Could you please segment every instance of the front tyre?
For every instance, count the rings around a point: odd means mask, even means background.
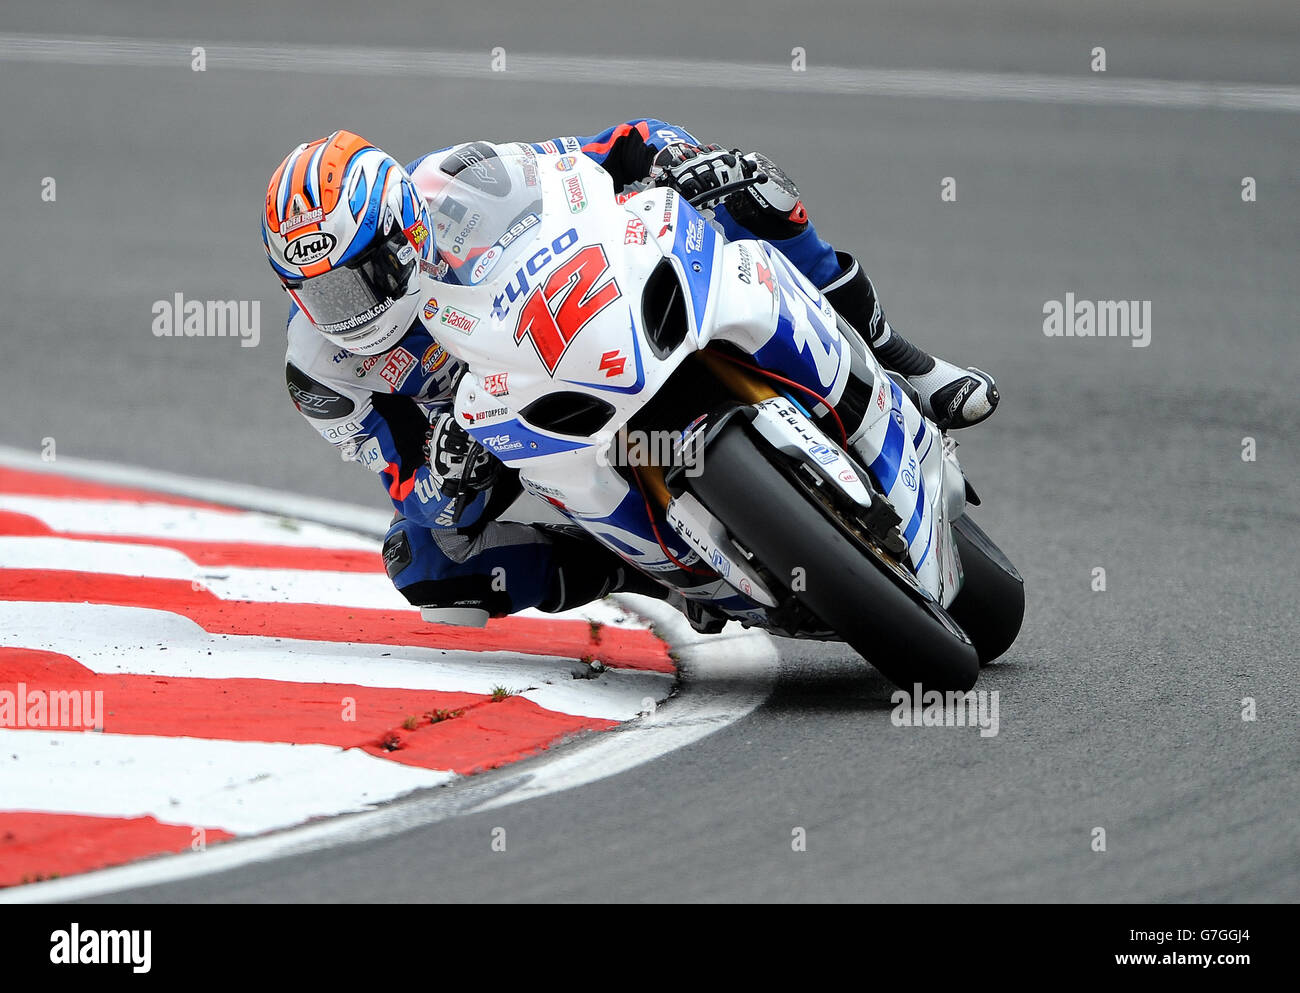
[[[961,589],[948,609],[949,614],[961,625],[977,649],[981,665],[986,665],[1005,653],[1020,632],[1025,609],[1023,580],[1011,562],[992,540],[966,515],[954,521],[953,532],[964,575]]]
[[[737,417],[722,427],[705,450],[701,475],[689,480],[690,489],[724,525],[730,534],[781,582],[796,599],[895,684],[909,689],[916,681],[931,689],[966,691],[975,685],[980,660],[974,647],[937,605],[890,576],[871,550],[864,548],[838,514],[820,500],[792,466],[781,466],[765,443],[753,437],[745,422]]]

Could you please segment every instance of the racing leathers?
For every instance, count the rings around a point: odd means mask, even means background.
[[[388,575],[410,603],[474,617],[470,623],[532,607],[553,611],[575,607],[619,589],[664,596],[668,591],[604,548],[544,527],[498,519],[520,491],[512,473],[494,474],[492,484],[471,492],[449,487],[430,454],[431,425],[450,409],[461,364],[439,344],[437,281],[429,279],[429,300],[394,348],[370,357],[334,347],[294,305],[289,314],[286,381],[294,405],[345,460],[358,462],[378,475],[397,512],[382,549]],[[807,218],[797,190],[768,159],[750,156],[743,162],[718,158],[718,183],[733,169],[750,174],[760,167],[771,179],[743,198],[732,197],[715,207],[715,218],[728,238],[762,238],[778,249],[818,287],[886,364],[910,376],[944,379],[931,393],[943,403],[930,413],[955,425],[981,420],[998,400],[993,385],[930,357],[900,338],[884,319],[872,285],[854,259],[823,241]],[[626,122],[589,137],[566,137],[530,144],[534,153],[584,154],[603,167],[619,191],[674,177],[689,161],[729,153],[701,144],[685,130],[656,119]],[[406,167],[417,187],[430,188],[432,172],[461,145],[424,155]],[[709,183],[701,168],[691,181]],[[954,399],[940,396],[940,390],[962,393]]]

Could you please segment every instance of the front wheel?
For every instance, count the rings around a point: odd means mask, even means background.
[[[705,450],[701,475],[689,480],[689,487],[735,539],[810,611],[895,684],[907,688],[918,682],[931,689],[967,690],[973,686],[979,673],[979,657],[972,643],[939,606],[891,575],[834,509],[819,498],[814,483],[803,479],[794,465],[782,465],[764,442],[753,437],[744,421],[738,418],[723,426]]]
[[[947,609],[975,644],[981,665],[986,665],[1005,653],[1020,631],[1025,609],[1023,580],[1009,559],[973,520],[964,515],[953,523],[953,532],[964,575],[961,590]]]

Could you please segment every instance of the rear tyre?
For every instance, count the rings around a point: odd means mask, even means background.
[[[705,451],[702,474],[687,481],[694,494],[722,522],[732,536],[790,590],[795,598],[895,684],[907,688],[918,682],[931,689],[968,690],[978,678],[979,658],[975,648],[940,607],[889,574],[835,515],[791,475],[795,469],[782,467],[769,456],[766,444],[751,437],[745,422],[737,418],[724,425]]]
[[[960,624],[976,647],[981,665],[986,665],[1004,654],[1017,637],[1022,624],[1025,608],[1023,579],[1004,553],[968,516],[961,516],[952,527],[964,574],[963,587],[948,609],[949,614]]]

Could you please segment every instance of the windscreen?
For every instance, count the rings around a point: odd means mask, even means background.
[[[474,142],[447,152],[430,180],[421,179],[435,229],[435,242],[439,259],[447,268],[436,278],[461,285],[476,285],[488,281],[505,262],[518,258],[540,227],[543,197],[538,176],[537,156],[529,146],[517,144],[498,146],[485,142]]]

